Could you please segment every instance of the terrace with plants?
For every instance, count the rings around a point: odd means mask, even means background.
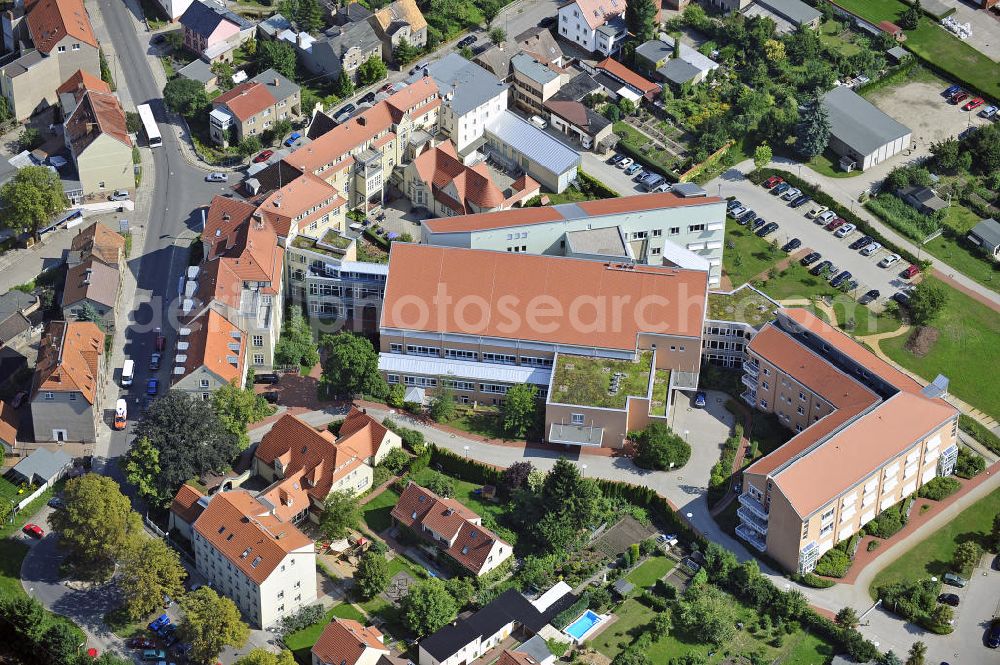
[[[304,249],[337,259],[343,259],[354,240],[350,238],[343,236],[333,230],[328,230],[321,239],[316,239],[301,235],[295,237],[292,241],[292,246],[299,249]]]
[[[559,355],[553,374],[550,400],[556,403],[605,408],[625,409],[628,396],[646,397],[652,368],[652,351],[640,352],[634,361],[566,355]]]
[[[760,328],[763,324],[774,318],[774,312],[779,306],[769,298],[749,286],[745,285],[730,292],[711,292],[708,296],[708,318],[717,321],[730,321],[746,323],[756,328]]]

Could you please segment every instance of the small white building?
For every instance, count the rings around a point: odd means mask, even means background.
[[[625,0],[576,0],[559,8],[558,36],[587,50],[609,56],[619,51],[627,35],[627,29],[624,18],[627,4]]]
[[[888,159],[909,147],[912,137],[911,129],[903,125],[845,86],[838,86],[829,91],[820,100],[828,115],[830,126],[829,148],[841,158],[840,163],[844,170],[865,170]]]

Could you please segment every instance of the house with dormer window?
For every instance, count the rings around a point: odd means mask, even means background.
[[[558,36],[591,52],[599,53],[605,56],[611,56],[619,51],[627,35],[627,28],[624,17],[627,4],[625,0],[576,0],[563,5],[558,12]]]

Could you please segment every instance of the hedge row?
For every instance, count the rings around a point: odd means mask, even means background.
[[[807,194],[816,202],[827,207],[838,215],[856,226],[858,230],[870,236],[889,250],[898,254],[910,263],[919,265],[926,270],[932,263],[927,260],[921,261],[913,254],[907,250],[899,247],[885,237],[867,221],[862,219],[843,206],[829,195],[820,189],[786,170],[767,168],[753,170],[747,177],[752,182],[758,185],[772,175],[779,176],[786,182]]]
[[[707,498],[709,506],[713,506],[727,494],[733,472],[733,466],[743,435],[743,424],[737,424],[732,434],[724,443],[720,460],[711,469]]]
[[[959,428],[983,445],[995,453],[1000,454],[1000,437],[971,417],[964,414],[960,414],[959,419]]]

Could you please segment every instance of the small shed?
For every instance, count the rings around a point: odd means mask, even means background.
[[[72,465],[72,458],[61,450],[53,451],[44,448],[40,448],[14,466],[11,472],[15,477],[21,479],[25,482],[39,486],[59,480]]]
[[[882,31],[889,34],[897,41],[903,41],[905,37],[903,30],[897,25],[887,20],[879,22],[877,27]]]
[[[977,245],[995,261],[1000,260],[1000,223],[990,217],[982,220],[974,227],[970,231],[967,237],[973,243]]]
[[[891,64],[898,65],[911,57],[911,54],[907,50],[900,46],[896,46],[886,51],[886,55],[888,60]]]
[[[612,585],[612,590],[619,598],[623,599],[628,598],[629,594],[635,589],[635,585],[623,578],[621,578]]]

